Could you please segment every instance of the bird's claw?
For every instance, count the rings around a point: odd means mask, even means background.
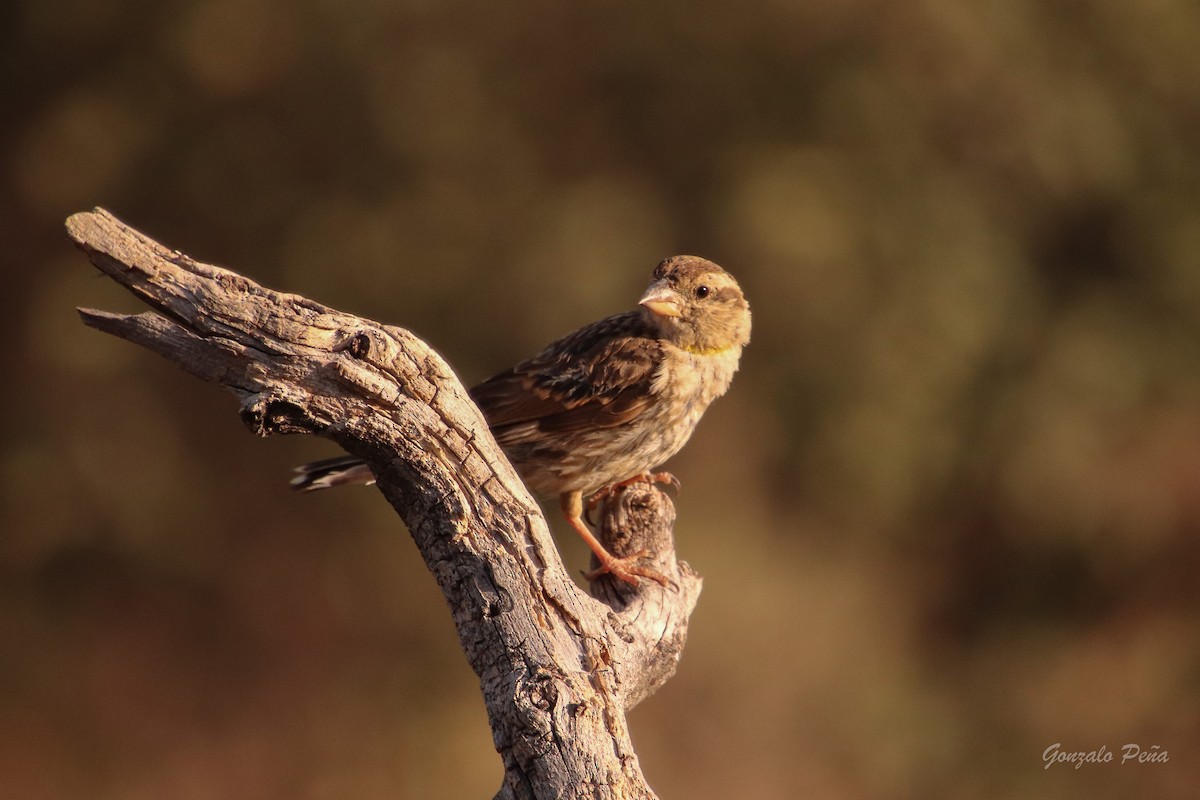
[[[681,483],[678,478],[669,472],[663,471],[664,472],[655,473],[649,476],[651,483],[661,483],[670,486],[677,495],[681,489]]]
[[[605,574],[609,574],[626,583],[635,587],[640,584],[638,576],[649,578],[664,587],[670,585],[670,579],[659,571],[637,564],[639,560],[648,555],[648,551],[642,550],[631,555],[623,557],[612,557],[608,560],[602,562],[598,568],[584,573],[585,578],[590,582]]]

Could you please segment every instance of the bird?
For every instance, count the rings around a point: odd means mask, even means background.
[[[563,516],[593,552],[599,567],[586,575],[591,580],[604,573],[636,586],[640,575],[665,585],[666,577],[637,563],[643,553],[614,557],[586,526],[583,510],[621,487],[639,480],[679,483],[669,474],[653,472],[686,444],[708,406],[728,390],[751,334],[750,307],[736,279],[716,263],[697,256],[679,255],[662,260],[652,271],[650,282],[634,309],[595,321],[549,344],[536,355],[475,386],[468,394],[481,410],[496,440],[532,494],[558,498]],[[374,483],[374,476],[364,461],[347,455],[297,466],[292,488],[306,492],[340,485]]]

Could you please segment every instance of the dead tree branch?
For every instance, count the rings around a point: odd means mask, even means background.
[[[327,437],[371,465],[383,494],[403,519],[450,607],[463,651],[479,678],[505,777],[496,798],[652,798],[627,734],[625,712],[673,675],[700,589],[699,577],[675,560],[671,532],[675,512],[669,499],[651,485],[636,485],[603,510],[602,536],[618,556],[648,548],[673,585],[665,589],[648,580],[634,590],[601,577],[587,595],[569,578],[540,511],[505,458],[457,377],[433,349],[407,331],[332,310],[301,296],[271,291],[232,271],[199,262],[166,248],[99,209],[70,216],[67,232],[96,267],[145,302],[153,310],[130,316],[80,308],[85,324],[156,351],[197,377],[223,386],[239,398],[241,419],[257,434],[306,433]]]

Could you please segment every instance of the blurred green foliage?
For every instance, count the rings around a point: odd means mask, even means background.
[[[169,245],[335,306],[412,328],[441,350],[469,383],[486,377],[582,323],[630,306],[659,258],[686,251],[716,259],[740,278],[755,309],[755,334],[740,376],[671,467],[682,479],[678,549],[707,579],[679,676],[630,719],[645,771],[663,798],[1185,797],[1200,781],[1200,321],[1200,6],[1190,0],[917,0],[913,2],[549,3],[23,0],[10,7],[0,50],[6,265],[0,487],[0,796],[17,798],[450,798],[490,796],[501,775],[476,689],[439,596],[390,510],[369,490],[296,498],[285,487],[290,464],[332,452],[316,440],[256,442],[241,431],[229,399],[131,346],[83,329],[72,307],[136,308],[68,246],[61,223],[69,213],[101,204]],[[1067,750],[1161,745],[1169,764],[1042,768],[1042,750],[1057,741]],[[582,567],[583,551],[564,536],[568,564]]]

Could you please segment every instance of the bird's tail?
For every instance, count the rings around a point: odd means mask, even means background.
[[[352,456],[342,456],[307,463],[295,468],[296,476],[291,479],[291,486],[298,491],[305,492],[345,485],[360,485],[375,483],[375,476],[364,461]]]

